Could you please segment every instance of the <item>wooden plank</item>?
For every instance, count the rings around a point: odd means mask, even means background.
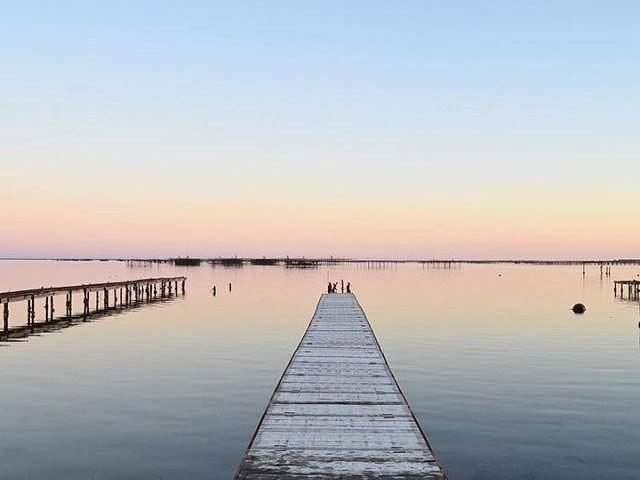
[[[397,383],[386,361],[364,312],[353,294],[323,294],[310,324],[275,390],[236,475],[236,480],[293,480],[370,479],[393,480],[424,479],[447,479]]]

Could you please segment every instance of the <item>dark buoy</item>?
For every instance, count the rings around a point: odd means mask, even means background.
[[[576,303],[572,308],[572,311],[577,314],[581,314],[585,312],[586,310],[586,306],[580,303]]]

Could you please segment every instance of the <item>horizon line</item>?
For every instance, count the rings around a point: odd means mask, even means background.
[[[23,256],[19,257],[11,257],[1,256],[0,261],[16,260],[21,261],[130,261],[166,263],[182,259],[205,262],[234,261],[248,262],[265,260],[282,262],[300,260],[312,262],[335,263],[365,263],[369,262],[390,263],[467,263],[471,264],[510,263],[561,264],[627,264],[640,263],[640,258],[594,259],[546,259],[524,258],[496,259],[452,258],[437,258],[409,259],[342,257],[324,257],[286,256],[282,257],[252,256],[243,257],[233,256],[201,257],[195,256],[129,257],[101,256],[93,256],[87,257],[83,256],[73,257],[42,256],[34,257]]]

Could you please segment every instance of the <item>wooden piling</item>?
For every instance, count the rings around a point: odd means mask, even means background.
[[[83,308],[84,306],[83,313],[83,320],[85,320],[86,321],[89,310],[89,294],[86,288],[84,289],[83,290]]]
[[[30,320],[31,329],[32,333],[34,332],[35,324],[35,295],[32,295],[31,298]]]
[[[6,302],[3,305],[3,330],[6,335],[8,335],[9,331],[9,304],[10,303]]]

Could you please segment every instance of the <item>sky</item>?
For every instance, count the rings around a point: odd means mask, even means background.
[[[0,257],[71,256],[346,256],[366,258],[551,259],[640,258],[640,28],[640,3],[633,1],[316,1],[179,1],[0,2]]]

